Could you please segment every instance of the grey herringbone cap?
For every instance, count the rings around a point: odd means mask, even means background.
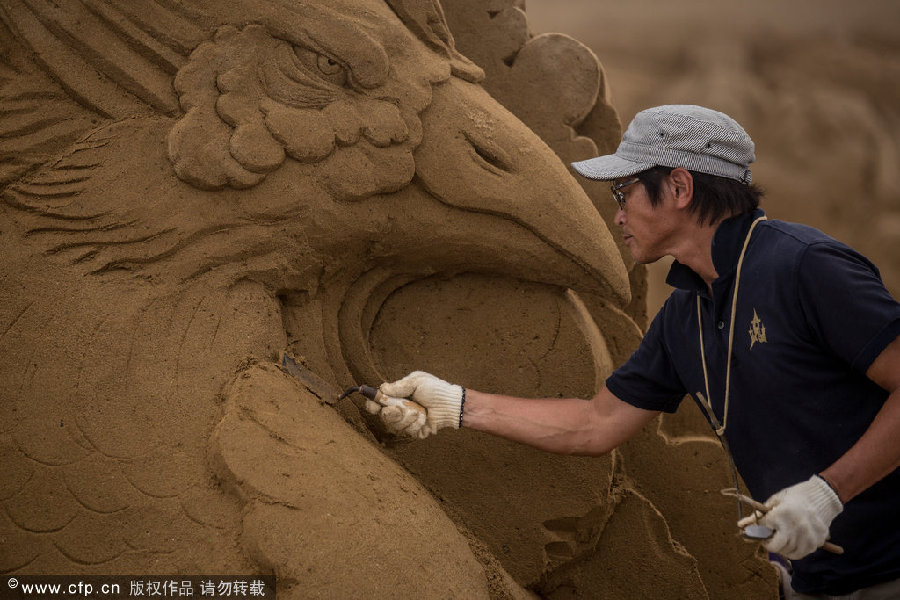
[[[750,184],[752,177],[749,166],[755,159],[754,144],[748,134],[735,120],[723,113],[695,105],[665,105],[638,112],[629,125],[615,153],[571,164],[578,173],[590,179],[610,180],[633,175],[656,166],[679,168],[733,179]]]

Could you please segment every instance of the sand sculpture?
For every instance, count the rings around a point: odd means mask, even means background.
[[[602,187],[579,187],[563,165],[616,142],[619,127],[596,56],[567,36],[529,36],[523,10],[514,2],[391,0],[172,2],[8,0],[0,9],[3,42],[0,305],[0,573],[276,573],[281,598],[395,597],[486,598],[565,597],[585,593],[614,598],[768,597],[773,578],[752,547],[732,541],[730,508],[711,499],[725,474],[714,445],[663,429],[648,431],[622,451],[602,459],[557,458],[464,431],[413,444],[387,437],[347,399],[335,407],[322,405],[331,389],[395,378],[411,368],[426,368],[468,385],[531,395],[589,395],[634,346],[645,322],[641,269],[626,264],[603,218]],[[284,349],[325,383],[305,386],[276,367]],[[670,469],[680,454],[702,457],[689,471]],[[695,501],[713,506],[700,517]]]

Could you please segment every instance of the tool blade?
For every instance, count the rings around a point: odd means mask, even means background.
[[[284,351],[279,366],[281,370],[297,379],[304,387],[326,404],[333,405],[337,402],[342,391],[329,382],[323,379],[308,368],[299,363],[292,357]]]
[[[755,524],[744,526],[742,536],[747,539],[758,540],[765,540],[771,538],[774,533],[772,529],[766,526]]]

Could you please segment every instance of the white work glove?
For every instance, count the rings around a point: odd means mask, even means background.
[[[830,525],[834,518],[842,512],[843,506],[838,496],[828,483],[818,475],[814,475],[808,480],[782,490],[771,496],[764,504],[770,510],[760,517],[752,516],[745,518],[738,522],[739,527],[757,523],[774,530],[774,535],[763,543],[766,549],[790,559],[800,559],[820,548],[828,538]]]
[[[465,395],[465,389],[458,385],[453,385],[426,372],[416,371],[395,382],[382,384],[379,391],[390,398],[386,407],[372,401],[367,401],[366,408],[372,414],[379,414],[387,429],[393,433],[407,435],[421,439],[433,434],[445,427],[459,428]],[[407,398],[426,409],[425,419],[421,419],[421,413],[410,407]]]
[[[427,411],[421,406],[409,400],[391,397],[383,398],[384,405],[367,399],[366,406],[367,411],[372,414],[379,414],[387,430],[396,435],[406,435],[412,437],[424,438],[428,433],[426,427]]]

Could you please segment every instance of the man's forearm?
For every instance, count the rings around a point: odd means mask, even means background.
[[[867,377],[890,393],[886,402],[860,440],[832,465],[820,474],[835,490],[840,498],[845,503],[892,472],[900,466],[900,375],[900,336],[881,352],[867,371]]]
[[[892,472],[900,466],[900,444],[897,440],[900,436],[900,391],[895,391],[890,396],[866,432],[854,446],[837,461],[820,474],[834,488],[841,500],[845,503]]]
[[[632,407],[617,399],[604,388],[593,400],[569,399],[523,399],[468,390],[462,418],[463,426],[499,436],[555,453],[598,456],[608,452],[632,436],[659,413]]]

